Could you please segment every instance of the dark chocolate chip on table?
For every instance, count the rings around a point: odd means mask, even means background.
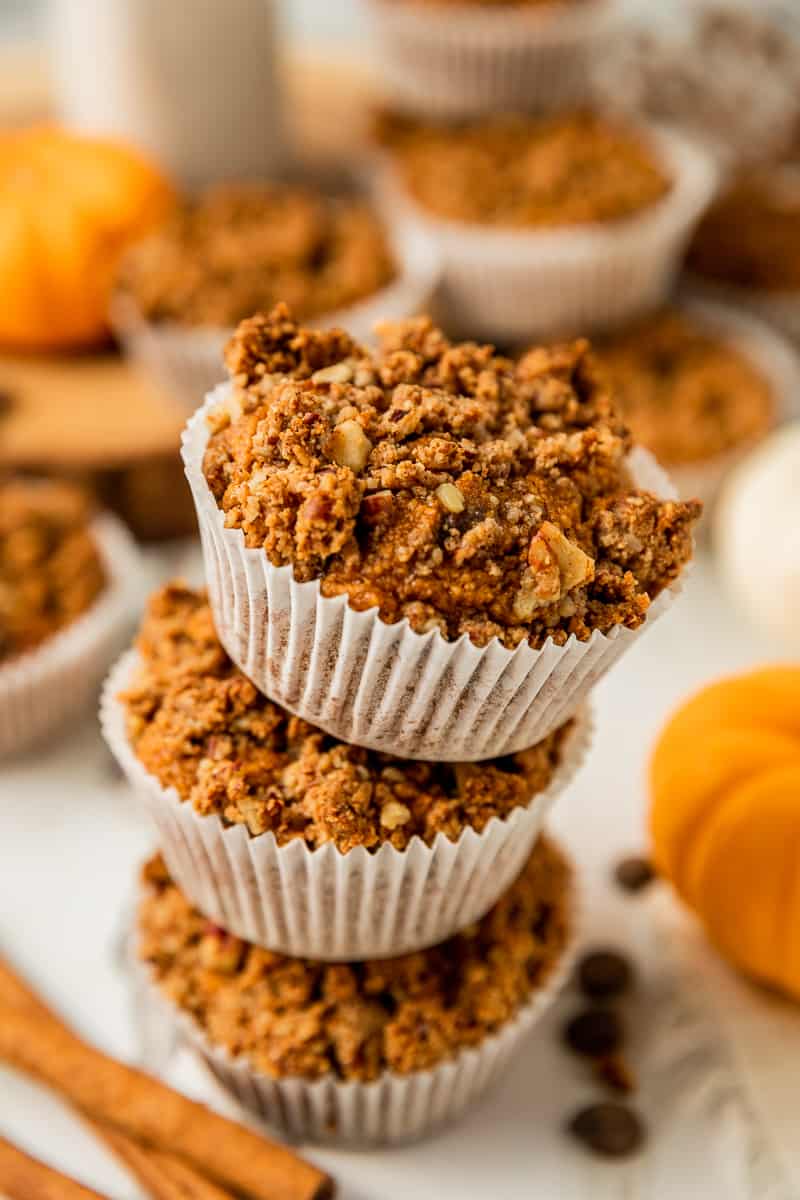
[[[611,1102],[603,1102],[584,1107],[569,1121],[568,1130],[589,1149],[600,1156],[612,1158],[630,1156],[641,1147],[645,1138],[645,1128],[641,1117],[632,1109],[622,1104]]]
[[[577,1014],[567,1022],[564,1032],[564,1037],[567,1044],[574,1052],[582,1056],[593,1058],[601,1058],[612,1054],[619,1049],[623,1039],[623,1030],[622,1023],[617,1013],[610,1009],[599,1007],[591,1007]]]
[[[642,856],[628,856],[620,861],[615,868],[614,877],[619,886],[628,892],[637,892],[648,886],[655,878],[655,871],[650,861]]]
[[[589,998],[603,1000],[619,997],[629,990],[633,981],[633,970],[629,960],[617,951],[607,950],[598,950],[586,954],[578,963],[577,978],[580,988]]]

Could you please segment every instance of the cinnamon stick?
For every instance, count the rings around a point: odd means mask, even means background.
[[[25,1153],[8,1141],[0,1137],[0,1193],[9,1200],[106,1200],[100,1194]]]
[[[153,1200],[232,1200],[232,1195],[198,1174],[178,1158],[150,1148],[145,1148],[122,1133],[96,1122],[91,1122],[91,1126],[97,1135],[138,1180]]]
[[[52,1087],[88,1117],[110,1127],[133,1140],[177,1158],[218,1184],[255,1200],[322,1200],[333,1195],[334,1185],[331,1178],[287,1149],[183,1096],[151,1076],[114,1059],[82,1041],[55,1017],[6,964],[0,962],[0,1059]]]

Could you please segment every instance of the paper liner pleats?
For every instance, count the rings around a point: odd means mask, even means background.
[[[368,0],[367,6],[382,89],[392,107],[427,116],[464,117],[493,112],[554,110],[581,106],[592,101],[595,68],[609,48],[620,21],[620,0],[586,0],[581,4],[555,3],[539,7],[507,5],[488,9],[475,4],[447,5],[420,4],[410,0]]]
[[[439,833],[431,846],[416,836],[402,852],[387,843],[373,853],[360,846],[342,854],[331,842],[313,850],[300,838],[280,846],[272,833],[251,836],[244,825],[226,825],[217,815],[201,816],[171,788],[165,788],[140,763],[126,736],[124,707],[116,697],[129,683],[139,659],[130,651],[116,665],[103,688],[101,722],[108,744],[155,823],[164,857],[174,881],[208,918],[243,939],[289,955],[340,961],[398,955],[435,944],[483,916],[515,878],[532,850],[554,798],[567,787],[587,754],[592,728],[588,712],[581,712],[563,744],[561,760],[548,787],[502,820],[494,817],[480,834],[468,827],[454,843]]]
[[[359,613],[348,606],[347,597],[324,598],[318,582],[296,583],[291,566],[273,567],[263,550],[246,548],[241,530],[225,528],[224,519],[203,475],[202,462],[208,439],[207,412],[226,396],[221,387],[190,420],[183,437],[183,456],[198,515],[209,594],[218,635],[231,658],[264,694],[340,739],[398,756],[427,760],[474,761],[509,754],[537,743],[572,714],[615,661],[669,606],[680,585],[666,589],[652,603],[645,622],[637,631],[617,626],[608,635],[596,632],[585,643],[573,637],[562,647],[548,641],[540,651],[525,643],[510,651],[496,639],[484,647],[475,646],[466,636],[449,643],[436,631],[418,635],[405,620],[390,625],[380,620],[377,608]],[[673,495],[668,479],[647,453],[637,449],[629,461],[637,485],[664,496]]]
[[[132,615],[131,586],[141,568],[137,550],[125,526],[113,516],[104,514],[93,521],[92,531],[106,571],[107,583],[95,602],[83,615],[30,652],[0,667],[0,756],[22,752],[59,729],[87,706],[95,695],[108,665],[123,644]]]

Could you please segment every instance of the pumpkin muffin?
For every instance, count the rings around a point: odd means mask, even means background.
[[[388,1073],[403,1076],[433,1069],[480,1045],[511,1022],[549,980],[564,953],[571,930],[571,871],[561,851],[547,838],[540,839],[518,878],[484,918],[438,946],[403,957],[342,964],[327,964],[275,954],[235,938],[207,920],[173,883],[160,856],[151,860],[143,870],[144,895],[138,914],[138,953],[168,1001],[188,1016],[210,1045],[244,1061],[255,1077],[316,1081],[324,1079],[359,1084],[377,1081]]]
[[[0,485],[0,667],[34,649],[67,627],[91,607],[106,586],[106,573],[97,544],[89,528],[91,514],[88,499],[80,490],[67,484],[34,480],[13,479]]]
[[[205,477],[228,528],[241,530],[247,547],[263,550],[272,566],[291,564],[297,581],[318,580],[323,597],[345,595],[355,610],[377,609],[383,622],[406,620],[420,634],[436,629],[448,641],[465,635],[479,647],[496,638],[506,647],[588,640],[594,632],[641,625],[654,598],[676,579],[692,553],[692,530],[700,505],[664,500],[634,486],[626,463],[632,441],[585,341],[531,351],[515,363],[488,345],[453,344],[425,318],[382,328],[380,350],[372,357],[340,331],[316,332],[300,329],[283,306],[242,323],[226,351],[233,392],[208,412],[211,431],[204,462]]]
[[[499,116],[459,123],[427,122],[387,113],[377,121],[377,139],[389,152],[407,192],[427,213],[449,221],[499,228],[542,230],[620,221],[646,211],[667,195],[672,183],[644,138],[633,130],[587,111],[540,117]]]
[[[673,467],[705,462],[754,442],[768,431],[776,419],[776,398],[771,385],[758,368],[725,337],[710,330],[702,321],[678,310],[664,310],[599,343],[596,348],[624,417],[637,441],[648,448],[664,465]]]
[[[299,838],[312,850],[330,842],[343,854],[359,846],[373,852],[386,843],[404,851],[414,837],[431,846],[439,833],[455,842],[467,827],[480,834],[493,818],[503,819],[548,787],[558,767],[572,722],[568,722],[536,746],[506,758],[475,764],[426,763],[394,758],[342,743],[265,698],[230,660],[218,640],[205,594],[175,582],[161,589],[151,600],[137,642],[141,662],[121,699],[127,714],[127,735],[142,765],[166,788],[171,788],[200,815],[216,814],[226,825],[241,825],[254,837],[271,832],[280,846]]]
[[[751,171],[742,175],[725,190],[700,223],[687,255],[687,267],[697,276],[712,283],[767,293],[800,292],[800,166]]]
[[[386,232],[375,214],[363,201],[352,198],[331,198],[311,189],[290,184],[221,184],[185,204],[158,232],[135,248],[125,261],[120,283],[122,295],[132,298],[141,316],[150,322],[202,327],[232,328],[242,319],[286,299],[305,320],[349,307],[389,284],[397,274]]]

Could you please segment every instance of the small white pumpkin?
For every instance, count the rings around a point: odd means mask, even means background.
[[[770,436],[733,471],[726,482],[716,512],[714,527],[714,545],[723,581],[737,605],[756,627],[781,643],[787,652],[800,652],[800,422],[793,422]]]

